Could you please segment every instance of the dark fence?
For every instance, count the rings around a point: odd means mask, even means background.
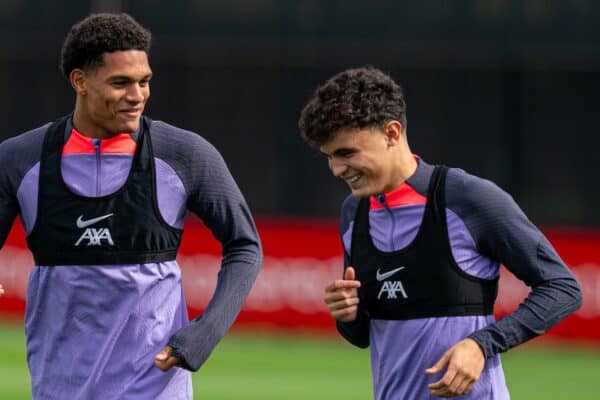
[[[303,104],[317,84],[342,69],[368,64],[379,66],[405,87],[408,105],[408,132],[412,150],[428,161],[460,167],[493,180],[510,192],[535,222],[548,225],[600,226],[597,154],[600,143],[597,115],[597,95],[600,91],[600,7],[596,1],[500,1],[421,2],[335,1],[165,1],[71,1],[61,5],[43,1],[5,0],[0,6],[0,108],[5,120],[0,141],[70,112],[75,100],[71,89],[58,70],[58,56],[63,38],[71,24],[105,4],[128,12],[154,32],[152,97],[147,108],[148,115],[200,133],[221,151],[256,214],[283,216],[336,216],[347,189],[330,176],[324,158],[301,142],[295,124]]]

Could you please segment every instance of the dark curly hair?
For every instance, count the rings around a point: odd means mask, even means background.
[[[317,88],[315,92],[302,110],[298,125],[302,136],[310,145],[318,147],[328,142],[338,132],[342,129],[351,128],[366,129],[364,128],[382,127],[391,120],[397,120],[406,128],[406,106],[402,88],[389,76],[378,69],[371,66],[346,70],[334,76]]]
[[[119,14],[100,13],[91,15],[74,25],[66,37],[62,46],[60,69],[68,81],[71,70],[78,68],[83,69],[95,68],[103,64],[103,54],[117,51],[134,50],[141,50],[149,54],[151,43],[151,33],[127,14],[123,13]]]

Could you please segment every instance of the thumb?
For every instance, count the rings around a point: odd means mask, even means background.
[[[352,281],[355,280],[355,271],[353,267],[349,267],[345,270],[344,275],[344,280],[348,280]]]
[[[450,354],[451,353],[447,352],[431,367],[429,368],[424,371],[428,374],[435,374],[440,372],[444,366],[448,364],[450,358]]]
[[[171,351],[171,348],[167,346],[168,347],[163,348],[155,357],[156,360],[160,361],[164,361],[168,359],[170,355]]]

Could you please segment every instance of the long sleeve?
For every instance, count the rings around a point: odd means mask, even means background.
[[[177,147],[184,146],[185,152],[179,155],[188,163],[183,167],[189,175],[186,179],[188,194],[187,208],[199,217],[223,246],[223,258],[215,292],[204,313],[172,336],[168,343],[173,349],[173,354],[183,359],[185,368],[195,371],[200,368],[233,323],[240,311],[258,275],[262,262],[262,251],[259,237],[248,206],[221,156],[214,147],[200,137],[189,135],[188,142]]]
[[[367,348],[369,345],[369,317],[367,312],[363,306],[359,303],[358,307],[357,318],[353,321],[348,323],[340,322],[336,322],[336,327],[338,331],[347,341],[356,346],[362,348]],[[340,222],[340,228],[342,239],[342,245],[344,245],[344,235],[352,235],[352,226],[358,202],[356,197],[348,196],[342,206]],[[344,251],[344,269],[351,265],[350,257],[346,248]]]
[[[9,171],[10,170],[12,154],[10,152],[8,142],[3,142],[0,146],[0,249],[2,248],[10,231],[19,209],[16,197],[16,192],[14,184],[10,178]]]
[[[44,134],[48,124],[42,126],[12,138],[6,140],[0,144],[0,249],[3,246],[17,215],[23,211],[18,197],[25,176],[29,172],[39,163]]]
[[[505,351],[545,332],[582,305],[581,291],[576,280],[548,241],[543,235],[525,215],[511,197],[491,182],[466,175],[449,181],[449,186],[447,190],[462,199],[460,212],[473,236],[478,250],[483,254],[505,265],[508,270],[532,289],[528,296],[513,313],[486,327],[469,336],[478,342],[488,358]]]
[[[354,321],[347,323],[336,321],[336,327],[339,333],[350,343],[360,348],[365,348],[369,347],[369,318],[367,313],[364,308],[359,306],[358,309],[357,317]]]

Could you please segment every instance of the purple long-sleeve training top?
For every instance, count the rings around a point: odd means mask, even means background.
[[[150,131],[155,160],[158,207],[163,219],[173,227],[182,228],[188,210],[199,216],[223,246],[223,258],[215,292],[204,313],[192,321],[188,320],[181,280],[181,273],[176,261],[129,265],[59,266],[36,266],[31,273],[28,286],[25,325],[27,340],[27,359],[31,375],[33,399],[192,399],[191,372],[201,367],[236,318],[258,274],[262,261],[262,251],[258,235],[248,207],[224,161],[216,149],[200,136],[159,121],[153,121]],[[70,121],[64,134],[66,142],[61,163],[62,176],[69,189],[79,195],[90,197],[105,196],[118,190],[128,177],[137,135],[124,134],[103,140],[86,138],[74,130]],[[30,232],[35,224],[41,149],[48,124],[0,143],[0,249],[4,243],[15,218],[19,213],[26,232]],[[166,345],[170,345],[183,360],[183,368],[173,368],[165,374],[154,366],[154,356]]]
[[[468,274],[479,278],[492,279],[498,277],[500,264],[505,265],[513,274],[532,288],[530,294],[513,313],[497,321],[491,316],[471,316],[424,318],[405,320],[382,320],[370,319],[366,311],[359,306],[358,318],[350,323],[337,323],[338,330],[352,344],[364,348],[370,346],[375,400],[411,400],[434,399],[427,386],[440,378],[445,371],[433,376],[425,374],[451,346],[469,336],[480,345],[486,358],[483,373],[469,394],[459,398],[464,399],[509,399],[499,354],[546,331],[580,306],[582,301],[579,285],[551,245],[539,230],[530,222],[511,197],[492,182],[474,176],[456,167],[448,170],[445,193],[447,225],[452,254],[459,267]],[[417,235],[425,209],[428,186],[434,167],[419,159],[416,172],[399,188],[390,193],[371,197],[369,216],[370,235],[376,247],[381,251],[390,252],[406,248]],[[349,195],[342,206],[341,233],[345,251],[345,263],[348,267],[354,219],[359,199]]]

